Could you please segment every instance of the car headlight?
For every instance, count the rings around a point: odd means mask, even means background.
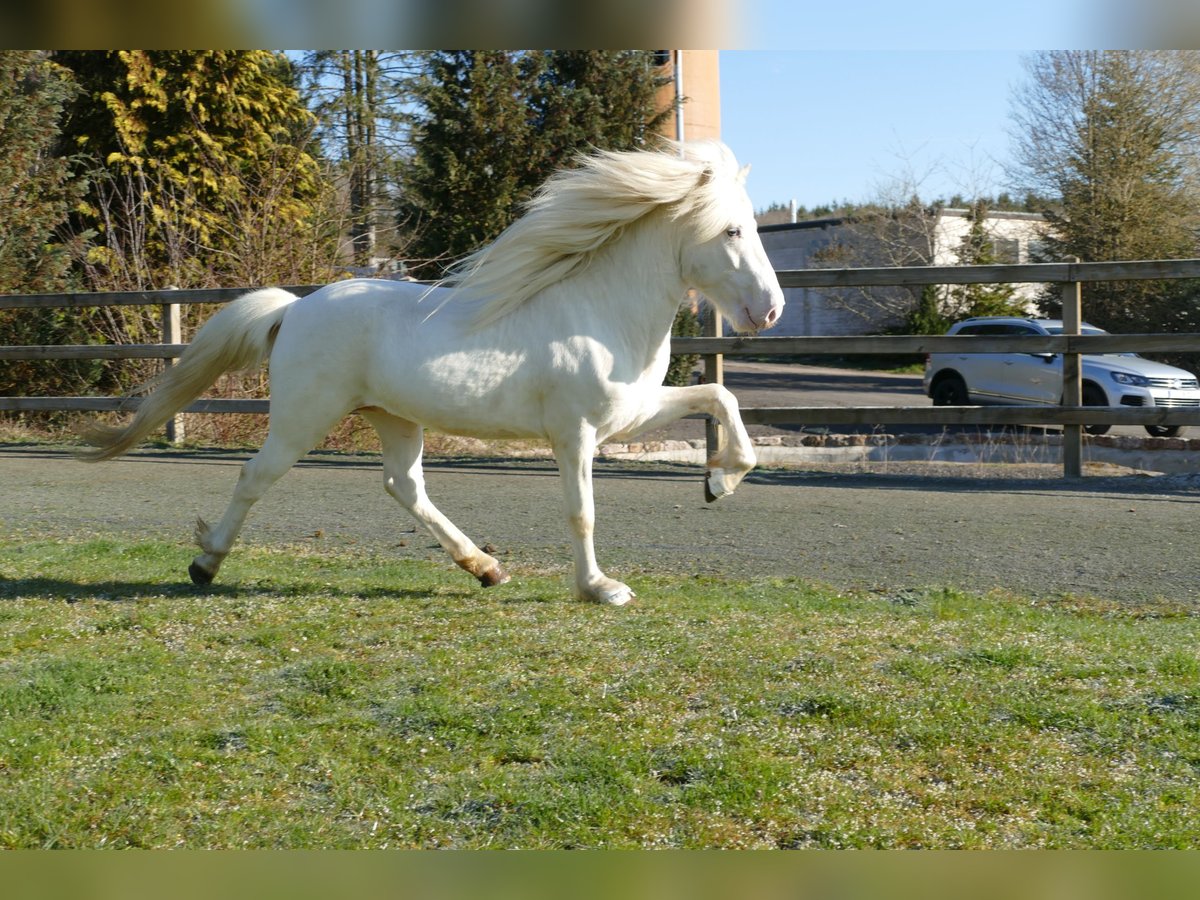
[[[1149,385],[1149,379],[1144,376],[1120,372],[1112,372],[1111,375],[1114,380],[1121,384],[1144,387]]]

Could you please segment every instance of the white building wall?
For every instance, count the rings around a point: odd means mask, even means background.
[[[1013,258],[998,258],[999,264],[1022,264],[1031,262],[1031,249],[1039,240],[1038,227],[1043,221],[1040,215],[1032,213],[1019,213],[998,212],[989,214],[985,227],[989,235],[1003,247],[1007,244],[1016,251]],[[967,210],[953,209],[943,209],[940,214],[936,234],[934,265],[959,265],[956,251],[970,232],[971,226]],[[1026,301],[1030,312],[1035,312],[1036,299],[1041,286],[1037,284],[1013,284],[1015,294]]]

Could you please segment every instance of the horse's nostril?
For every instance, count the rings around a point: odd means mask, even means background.
[[[766,323],[769,325],[774,324],[774,323],[778,317],[778,311],[776,307],[772,307],[767,314],[766,319]]]

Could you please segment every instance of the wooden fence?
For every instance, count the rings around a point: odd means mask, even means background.
[[[1083,282],[1200,278],[1200,259],[1185,260],[974,266],[785,270],[776,273],[784,288],[846,288],[851,287],[1031,283],[1058,284],[1063,298],[1064,334],[1045,337],[999,336],[737,337],[673,338],[672,352],[702,354],[708,380],[721,382],[723,355],[807,355],[971,353],[1063,353],[1065,391],[1061,407],[751,407],[741,410],[747,424],[847,425],[1058,425],[1064,427],[1063,462],[1066,477],[1078,477],[1082,470],[1082,428],[1086,424],[1144,425],[1200,425],[1200,409],[1083,406],[1080,354],[1125,351],[1200,352],[1200,334],[1081,335],[1080,287]],[[68,359],[175,359],[185,350],[179,334],[180,307],[185,304],[228,302],[248,290],[238,289],[0,296],[0,310],[83,306],[156,305],[162,307],[162,343],[125,345],[0,346],[0,361]],[[136,399],[108,397],[0,397],[0,411],[37,411],[58,410],[109,411],[136,408]],[[202,399],[187,407],[187,413],[266,413],[268,400]],[[319,286],[287,287],[300,296],[311,292]]]

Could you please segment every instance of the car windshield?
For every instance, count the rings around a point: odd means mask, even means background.
[[[1105,330],[1089,325],[1082,325],[1080,331],[1082,335],[1100,335],[1109,334]],[[1045,329],[1049,334],[1058,335],[1063,333],[1063,327],[1060,323],[1055,325],[1044,325]],[[1114,352],[1103,354],[1088,354],[1091,355],[1101,355],[1123,357],[1138,357],[1138,354],[1131,352]]]

